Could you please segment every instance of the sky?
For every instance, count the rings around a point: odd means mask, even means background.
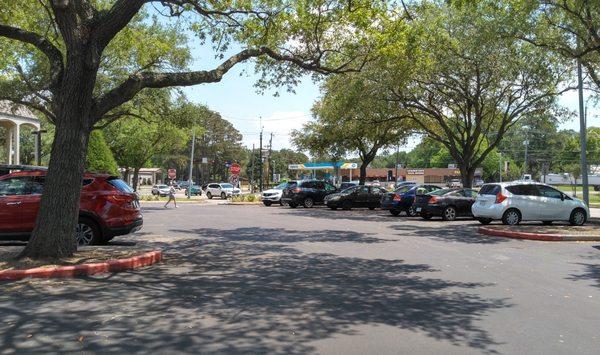
[[[191,101],[205,105],[214,111],[219,112],[223,118],[231,122],[237,130],[243,134],[243,145],[251,148],[253,144],[258,147],[262,121],[263,133],[263,146],[267,146],[271,133],[273,134],[273,149],[278,150],[282,148],[294,148],[290,140],[290,131],[294,129],[300,129],[302,125],[311,119],[310,111],[313,104],[320,96],[318,84],[313,82],[307,75],[295,89],[295,93],[289,93],[284,89],[280,89],[278,98],[273,96],[276,91],[272,90],[262,93],[258,93],[254,85],[259,77],[254,71],[253,63],[250,61],[236,66],[225,75],[220,83],[211,83],[185,88],[184,91]],[[192,48],[192,56],[195,60],[192,67],[195,70],[212,69],[218,65],[221,60],[216,60],[211,49],[204,47]],[[571,91],[564,94],[560,99],[559,104],[577,113],[578,107],[578,96],[576,91]],[[588,111],[588,126],[600,126],[600,107],[593,107],[591,102]],[[572,129],[579,132],[579,118],[577,116],[561,124],[561,129]],[[411,139],[401,150],[410,150],[418,143],[419,139]],[[235,53],[231,51],[225,55]]]

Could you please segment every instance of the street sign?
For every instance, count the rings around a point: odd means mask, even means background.
[[[239,182],[239,175],[235,174],[234,174],[230,176],[229,181],[232,185],[237,187]]]
[[[202,164],[208,164],[208,158],[206,157],[202,157],[202,161],[201,159]]]
[[[241,166],[239,164],[235,163],[234,163],[230,165],[229,169],[231,174],[234,175],[238,175],[241,171]]]
[[[169,179],[174,180],[176,179],[176,169],[168,169],[168,175]]]

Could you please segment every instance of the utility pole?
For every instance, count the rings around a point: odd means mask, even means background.
[[[262,141],[263,137],[262,124],[261,125],[260,137],[259,142],[259,158],[260,156],[259,163],[260,167],[259,174],[259,191],[262,192],[263,190],[263,166]]]
[[[195,146],[195,131],[196,130],[192,129],[192,135],[193,133],[192,140],[191,148],[190,161],[189,168],[188,183],[187,196],[189,200],[191,197],[191,190],[193,183],[192,173],[193,169],[194,152]]]
[[[399,156],[399,145],[397,145],[396,154],[395,172],[395,177],[394,175],[395,182],[394,180],[394,185],[395,187],[398,182],[398,174]]]
[[[499,155],[499,182],[502,182],[502,164],[503,166],[502,156],[500,152]]]
[[[525,146],[525,151],[524,162],[523,175],[527,174],[528,164],[528,147],[529,143],[528,136],[528,129],[526,132],[524,144]],[[526,128],[525,126],[524,128]]]
[[[270,135],[269,146],[269,150],[267,158],[267,188],[268,188],[270,181],[271,162],[272,144],[273,134],[272,131]]]
[[[587,149],[587,144],[586,119],[584,111],[584,95],[583,90],[582,67],[581,60],[578,58],[577,65],[578,86],[579,100],[580,130],[581,159],[581,172],[582,180],[583,198],[585,203],[589,206],[589,187],[588,180],[587,157],[586,153]]]
[[[253,142],[251,157],[251,162],[250,160],[251,168],[250,187],[250,192],[253,193],[254,193],[254,164],[255,156],[254,158],[255,146]]]

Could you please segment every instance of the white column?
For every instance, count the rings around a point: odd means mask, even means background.
[[[20,125],[17,123],[14,130],[15,134],[15,142],[14,147],[15,145],[15,151],[14,164],[16,165],[20,164]]]
[[[13,160],[13,140],[14,138],[13,127],[8,127],[7,129],[7,133],[8,159],[8,165],[12,164]]]

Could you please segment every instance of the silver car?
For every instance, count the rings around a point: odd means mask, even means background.
[[[523,221],[541,221],[545,224],[550,224],[554,221],[567,221],[572,225],[584,225],[589,217],[589,210],[583,201],[568,195],[548,185],[529,181],[516,181],[516,182],[484,184],[480,190],[472,209],[473,216],[483,224],[488,224],[494,220],[499,220],[508,225],[515,225]]]
[[[220,197],[221,199],[225,199],[232,196],[241,194],[241,189],[235,187],[229,183],[212,183],[208,185],[206,191],[206,195],[209,200],[216,196]]]
[[[162,184],[158,184],[153,186],[151,191],[152,195],[156,195],[163,196],[163,197],[169,195],[170,191],[170,187],[166,185]]]

